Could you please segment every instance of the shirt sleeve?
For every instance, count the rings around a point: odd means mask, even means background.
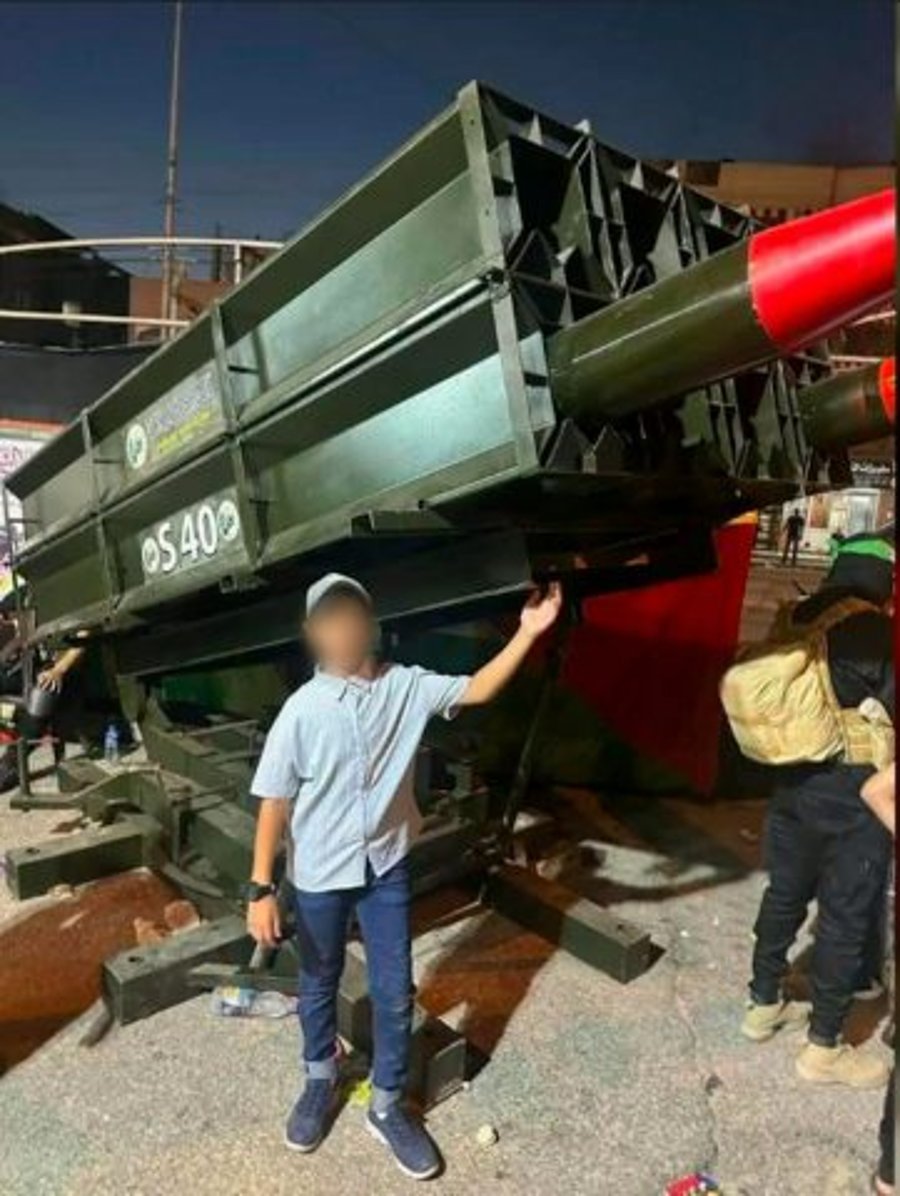
[[[417,666],[412,669],[417,700],[423,706],[429,717],[437,715],[449,720],[458,713],[460,702],[470,680],[469,675],[448,675],[437,673]]]
[[[261,798],[292,799],[296,797],[301,777],[298,757],[297,726],[296,714],[290,704],[285,704],[268,733],[258,765],[251,784],[251,795]]]

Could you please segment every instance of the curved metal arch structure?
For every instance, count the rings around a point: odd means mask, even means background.
[[[0,246],[0,256],[47,251],[57,251],[120,247],[186,246],[191,247],[236,247],[242,250],[251,248],[273,251],[283,247],[283,242],[251,239],[183,236],[130,236],[123,237],[75,238],[51,241],[31,242]]]
[[[142,236],[75,238],[59,240],[0,245],[0,257],[51,252],[80,252],[111,248],[230,248],[234,254],[235,282],[240,282],[243,274],[243,255],[248,249],[270,253],[282,248],[283,242],[278,241],[223,237],[167,236]],[[188,326],[192,321],[175,317],[131,316],[84,312],[47,311],[32,309],[0,308],[0,319],[62,322],[73,325],[83,323],[136,326],[176,330]]]

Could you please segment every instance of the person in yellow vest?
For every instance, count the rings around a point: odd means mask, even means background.
[[[867,939],[884,892],[892,842],[886,828],[859,799],[860,789],[875,772],[873,765],[830,760],[779,765],[767,819],[765,849],[769,880],[756,921],[752,976],[742,1033],[754,1042],[765,1041],[781,1028],[803,1025],[808,1010],[785,999],[782,983],[787,970],[787,956],[814,900],[818,901],[818,922],[811,971],[812,1002],[807,1042],[796,1059],[797,1074],[809,1082],[866,1088],[884,1085],[889,1070],[878,1054],[843,1043],[840,1033],[863,966]],[[831,625],[827,633],[827,668],[835,698],[842,709],[855,710],[875,702],[893,720],[895,710],[893,652],[894,547],[886,537],[868,534],[845,538],[821,588],[796,608],[793,619],[798,628],[817,620],[838,603],[858,600],[853,612]]]

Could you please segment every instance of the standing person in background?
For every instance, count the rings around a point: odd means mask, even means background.
[[[895,1196],[895,1086],[896,1080],[895,1069],[892,1069],[886,1093],[883,1115],[880,1127],[880,1159],[875,1181],[875,1190],[878,1196]],[[872,811],[894,837],[896,812],[895,793],[896,767],[892,764],[871,777],[862,787],[861,796]],[[887,977],[892,978],[893,967],[886,968]],[[893,945],[893,933],[887,935],[888,944]]]
[[[36,688],[56,698],[60,695],[66,678],[83,660],[86,649],[80,646],[70,646],[61,652],[53,662],[39,673],[35,684]],[[26,740],[26,757],[31,752],[45,733],[50,722],[50,712],[38,713],[32,712],[30,699],[28,706],[19,713],[17,720],[18,735]],[[14,789],[20,784],[17,746],[13,742],[0,757],[0,794]]]
[[[805,519],[799,509],[794,509],[788,517],[785,524],[785,538],[781,560],[783,564],[787,564],[789,553],[791,557],[791,565],[796,566],[798,553],[805,527]]]

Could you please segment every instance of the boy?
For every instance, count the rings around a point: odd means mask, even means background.
[[[422,822],[412,791],[413,760],[428,719],[437,714],[449,719],[459,707],[490,702],[515,674],[536,639],[554,623],[561,606],[561,587],[554,583],[544,598],[533,595],[523,609],[517,633],[499,653],[473,676],[444,676],[420,668],[378,663],[374,653],[376,622],[369,594],[357,580],[332,572],[311,586],[306,597],[305,640],[317,664],[316,674],[287,700],[268,735],[251,790],[260,801],[248,910],[248,930],[259,944],[272,947],[281,935],[272,877],[278,845],[290,822],[289,871],[296,893],[297,931],[301,961],[300,1004],[306,1084],[288,1119],[285,1144],[303,1153],[316,1149],[327,1132],[336,1097],[336,1002],[350,916],[355,910],[365,944],[373,1015],[373,1098],[366,1125],[390,1149],[400,1169],[417,1180],[432,1177],[441,1166],[437,1150],[422,1126],[406,1110],[401,1100],[406,1079],[412,1005],[409,871],[406,857]]]

